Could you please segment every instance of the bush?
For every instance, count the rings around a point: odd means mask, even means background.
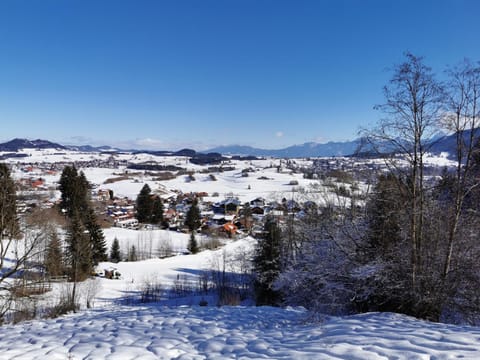
[[[232,291],[232,289],[227,289],[219,294],[218,306],[236,306],[240,305],[241,301],[239,293],[235,291]]]
[[[163,293],[163,288],[159,282],[156,278],[151,277],[144,280],[140,288],[140,300],[139,298],[140,303],[147,303],[156,302],[160,301]]]
[[[219,238],[217,237],[208,237],[206,240],[202,241],[201,245],[202,249],[210,250],[214,250],[219,248],[222,244]]]
[[[77,311],[80,307],[79,305],[78,298],[73,300],[72,295],[71,285],[64,285],[61,290],[60,296],[57,303],[53,306],[47,309],[45,315],[46,318],[55,318],[68,313]]]

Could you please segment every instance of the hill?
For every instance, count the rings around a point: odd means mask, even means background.
[[[36,140],[32,140],[17,138],[0,144],[0,151],[11,152],[16,152],[22,149],[45,149],[49,148],[58,149],[67,149],[65,146],[45,140],[38,139]]]

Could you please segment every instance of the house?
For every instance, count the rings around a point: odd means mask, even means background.
[[[100,201],[106,201],[110,200],[111,195],[110,191],[112,190],[104,189],[99,189],[96,194],[96,199]],[[113,195],[113,192],[112,193]]]
[[[220,202],[216,203],[212,205],[212,209],[215,213],[230,214],[238,214],[239,209],[241,204],[238,198],[229,197]]]
[[[230,237],[234,236],[237,232],[238,229],[237,228],[233,223],[225,223],[223,226],[222,230],[227,233],[229,237]]]
[[[123,228],[134,229],[138,229],[139,225],[139,224],[138,220],[134,218],[129,218],[131,219],[120,220],[115,222],[115,226],[118,227]]]
[[[37,178],[39,179],[32,180],[31,183],[31,187],[35,189],[37,189],[43,187],[45,182],[42,178]]]
[[[249,203],[252,208],[257,207],[261,207],[262,209],[265,205],[265,199],[261,197],[259,197],[255,199],[250,201]]]

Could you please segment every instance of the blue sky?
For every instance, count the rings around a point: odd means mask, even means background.
[[[138,148],[177,149],[188,146],[200,150],[218,145],[239,144],[267,148],[277,148],[311,141],[322,142],[354,139],[360,127],[375,123],[381,115],[372,109],[374,105],[382,102],[382,88],[391,77],[388,68],[402,61],[405,50],[424,57],[427,64],[440,73],[448,65],[457,63],[465,57],[480,61],[480,1],[474,0],[311,0],[172,0],[168,1],[118,0],[2,0],[0,7],[0,141],[16,137],[39,138],[71,144],[77,143],[104,144]]]

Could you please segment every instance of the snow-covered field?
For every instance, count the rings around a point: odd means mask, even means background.
[[[181,255],[188,241],[188,235],[160,230],[140,231],[113,228],[105,230],[108,247],[117,238],[124,250],[135,244],[137,249],[156,249],[166,243],[179,255],[164,259],[157,258],[135,262],[101,263],[98,270],[114,267],[122,274],[120,280],[110,280],[102,277],[81,286],[82,296],[93,295],[93,308],[50,320],[38,320],[0,327],[0,359],[263,359],[480,359],[480,328],[431,323],[396,314],[376,313],[342,317],[322,317],[313,319],[304,309],[243,306],[218,306],[214,299],[208,298],[209,306],[199,306],[199,297],[164,298],[159,303],[144,305],[122,301],[127,296],[138,293],[145,281],[157,281],[164,289],[171,288],[178,279],[195,284],[204,271],[215,270],[223,256],[241,258],[255,245],[255,240],[249,237],[234,241],[225,241],[222,249],[202,252],[195,255]],[[198,174],[195,181],[188,182],[182,177],[160,183],[142,176],[105,185],[104,180],[120,170],[92,168],[83,169],[88,179],[99,187],[112,188],[116,194],[133,198],[137,195],[144,183],[149,183],[153,190],[160,186],[170,190],[217,192],[221,195],[232,192],[244,202],[259,196],[267,198],[276,197],[292,191],[291,180],[297,180],[300,186],[307,186],[310,182],[298,174],[278,173],[269,159],[257,162],[237,162],[235,170],[216,174],[217,181],[209,181],[207,175]],[[58,161],[59,156],[67,161],[73,158],[88,162],[91,154],[53,154],[32,152],[29,161]],[[56,285],[48,297],[53,300],[62,290],[62,285]],[[241,168],[251,167],[256,170],[247,177],[241,177]],[[50,184],[58,180],[58,176],[45,177]],[[229,262],[227,271],[235,271],[235,263]],[[138,155],[136,161],[147,161],[148,157]],[[176,163],[182,159],[165,159]]]
[[[137,306],[93,310],[53,320],[31,322],[15,326],[5,326],[0,329],[0,358],[5,359],[199,359],[459,359],[480,359],[480,330],[476,329],[421,322],[411,318],[394,314],[376,313],[344,317],[329,317],[320,323],[305,323],[306,313],[299,309],[282,309],[267,307],[180,307]]]
[[[214,257],[232,254],[251,247],[255,241],[248,237],[241,240],[227,243],[223,250],[205,251],[195,255],[181,255],[165,259],[154,259],[136,262],[123,262],[118,264],[102,263],[100,267],[115,266],[123,274],[120,280],[97,279],[97,290],[92,309],[50,320],[38,320],[0,327],[0,359],[366,359],[480,359],[480,328],[430,323],[402,315],[386,313],[374,313],[351,316],[314,318],[303,309],[244,306],[233,307],[229,306],[219,307],[212,303],[205,307],[199,306],[198,299],[167,299],[157,304],[142,305],[138,304],[126,305],[119,301],[130,291],[136,291],[144,278],[155,278],[165,287],[171,286],[179,274],[186,274],[194,280],[200,271],[211,268]],[[105,233],[110,242],[114,235],[134,239],[133,230],[114,229]],[[178,234],[173,240],[181,242],[185,240]]]

